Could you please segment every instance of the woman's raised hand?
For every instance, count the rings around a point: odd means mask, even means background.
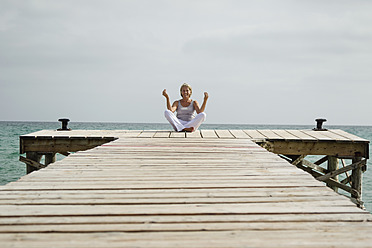
[[[204,92],[204,98],[206,101],[209,97],[208,93],[206,92]]]
[[[169,98],[168,94],[167,93],[165,88],[162,93],[163,96],[167,98]]]

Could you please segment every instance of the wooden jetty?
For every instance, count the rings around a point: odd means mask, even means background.
[[[347,191],[357,204],[361,205],[361,178],[368,156],[368,141],[339,130],[317,132],[306,130],[204,130],[193,133],[179,133],[163,131],[42,131],[20,137],[21,153],[26,153],[26,158],[20,159],[32,167],[40,169],[23,177],[19,180],[0,187],[0,247],[336,247],[371,247],[372,214],[358,207],[348,197],[335,193],[334,189],[340,188]],[[305,160],[305,155],[325,155],[315,164]],[[353,164],[337,169],[336,161],[350,158]],[[336,178],[338,174],[352,172],[343,183]],[[54,162],[56,153],[69,155],[62,160]],[[328,167],[320,167],[323,161],[328,161]],[[45,154],[44,165],[39,159]]]

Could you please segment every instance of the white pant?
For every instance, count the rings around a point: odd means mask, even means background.
[[[165,116],[174,129],[174,130],[179,132],[183,130],[185,128],[193,127],[195,131],[196,129],[204,122],[206,118],[206,114],[203,112],[198,114],[190,121],[185,121],[178,119],[174,113],[169,110],[165,110]]]

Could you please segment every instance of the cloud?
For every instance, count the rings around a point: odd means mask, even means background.
[[[292,29],[273,27],[249,27],[244,27],[222,30],[197,37],[189,41],[184,45],[183,50],[185,53],[196,54],[201,54],[217,59],[237,59],[269,62],[271,60],[296,59],[312,59],[317,56],[321,61],[322,57],[333,56],[343,56],[347,54],[362,53],[367,51],[371,52],[372,48],[366,45],[372,41],[372,33],[361,33],[350,30],[346,31],[342,29],[338,30],[331,29],[315,30],[304,30],[300,26]]]
[[[0,1],[0,68],[1,104],[11,106],[0,110],[4,119],[55,119],[53,112],[57,109],[80,120],[150,122],[164,122],[162,114],[164,102],[160,92],[166,87],[173,98],[177,98],[180,84],[186,81],[193,85],[196,100],[201,101],[203,91],[210,92],[210,103],[207,108],[209,122],[256,122],[286,123],[291,113],[278,114],[276,106],[299,113],[299,119],[303,120],[316,109],[322,109],[323,104],[305,101],[303,96],[329,95],[333,90],[339,95],[355,94],[362,88],[365,95],[371,89],[370,82],[372,75],[370,71],[372,32],[371,2],[362,0],[352,1],[285,0],[241,1],[121,1],[117,0],[103,1],[68,0],[64,1]],[[23,105],[33,109],[43,109],[42,114],[18,115]],[[329,101],[349,108],[335,96],[329,96]],[[68,99],[68,104],[56,96],[62,94]],[[115,109],[124,114],[117,115],[106,109]],[[50,93],[42,97],[35,97],[45,90]],[[254,106],[254,109],[242,110],[241,106]],[[337,121],[342,122],[345,118],[340,114]],[[337,108],[329,103],[328,110]],[[361,101],[353,105],[359,108]],[[242,118],[241,111],[248,113]]]

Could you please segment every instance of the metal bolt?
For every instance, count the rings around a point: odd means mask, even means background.
[[[322,126],[324,121],[325,122],[328,120],[324,119],[316,119],[315,122],[316,120],[317,124],[316,128],[312,129],[315,131],[327,131],[327,129],[323,129]]]
[[[58,131],[69,131],[72,129],[67,128],[68,123],[70,120],[66,118],[62,118],[57,121],[60,121],[62,123],[62,127],[59,129],[56,130]]]

